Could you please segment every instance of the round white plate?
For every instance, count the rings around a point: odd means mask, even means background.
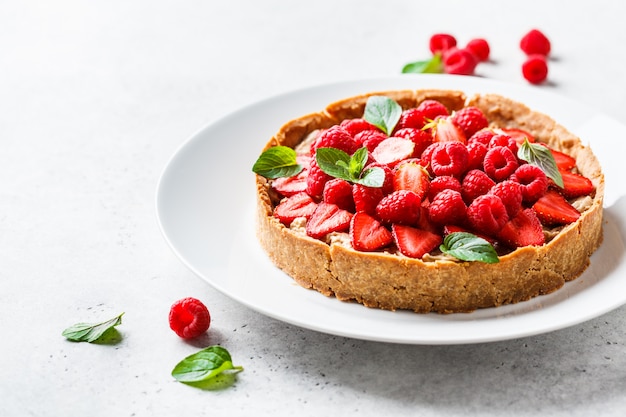
[[[246,107],[205,127],[188,139],[169,161],[159,181],[156,200],[158,220],[165,239],[184,264],[218,290],[256,311],[292,324],[326,333],[362,339],[409,344],[465,344],[510,339],[556,330],[591,319],[626,303],[626,265],[625,261],[626,205],[618,158],[625,150],[619,139],[626,135],[625,126],[583,105],[530,86],[509,84],[472,77],[436,75],[402,75],[396,77],[345,82],[305,89],[278,96]],[[405,311],[393,312],[367,308],[355,303],[342,302],[300,287],[289,277],[272,265],[256,241],[254,225],[255,189],[251,168],[265,143],[287,120],[323,109],[329,103],[352,95],[385,90],[423,88],[459,89],[469,93],[499,93],[523,102],[535,109],[549,114],[591,145],[603,165],[607,179],[603,246],[592,256],[591,265],[583,275],[556,292],[514,305],[481,310],[467,314],[417,314]]]

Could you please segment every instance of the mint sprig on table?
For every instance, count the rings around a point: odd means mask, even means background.
[[[253,172],[266,178],[273,179],[283,177],[290,177],[296,175],[302,171],[303,167],[297,162],[295,149],[285,146],[276,146],[270,148],[263,152],[252,167]]]
[[[366,104],[363,117],[366,121],[382,130],[385,134],[390,135],[400,119],[402,112],[402,107],[395,101],[385,96],[370,96],[367,101]]]
[[[564,185],[563,180],[551,151],[545,146],[538,144],[529,142],[526,137],[520,147],[519,145],[517,157],[531,164],[537,166],[545,173],[547,177],[553,180],[555,184],[562,188]]]
[[[172,371],[172,375],[177,381],[201,388],[208,389],[218,389],[228,387],[234,383],[233,375],[242,371],[244,367],[233,365],[232,359],[230,354],[225,348],[215,345],[206,348],[185,358],[176,365]]]
[[[116,326],[122,324],[122,317],[124,313],[122,313],[117,316],[109,320],[98,323],[77,323],[65,329],[62,333],[63,336],[72,341],[79,342],[86,342],[91,343],[101,339],[104,334],[111,330]]]
[[[468,232],[455,232],[447,235],[444,239],[444,243],[439,247],[442,252],[464,261],[477,261],[487,263],[498,263],[499,259],[494,247],[486,240]]]
[[[368,159],[368,152],[366,147],[358,149],[352,156],[341,150],[334,148],[318,148],[316,151],[316,161],[322,171],[327,174],[333,177],[343,179],[349,182],[377,188],[382,187],[385,179],[385,173],[383,169],[378,167],[364,169]]]
[[[431,58],[427,60],[416,61],[407,64],[403,67],[401,72],[405,74],[408,73],[444,73],[443,61],[440,53],[437,53]]]

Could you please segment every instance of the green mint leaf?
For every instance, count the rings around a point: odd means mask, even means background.
[[[342,179],[352,183],[356,183],[376,188],[382,187],[385,179],[385,173],[383,169],[376,167],[363,170],[368,160],[368,152],[366,146],[358,150],[351,156],[345,152],[335,148],[318,148],[315,155],[317,164],[323,172],[333,177]]]
[[[323,172],[333,177],[350,181],[351,179],[349,172],[350,161],[351,157],[344,151],[334,148],[318,148],[315,153],[316,162]]]
[[[210,389],[215,387],[224,383],[224,378],[219,378],[224,373],[230,371],[237,373],[243,371],[243,367],[233,365],[231,355],[225,348],[216,345],[208,347],[185,358],[176,365],[170,374],[178,381],[192,385],[196,383],[203,383],[202,388]]]
[[[435,54],[431,59],[413,62],[406,64],[402,69],[402,74],[411,73],[442,73],[444,72],[441,54]]]
[[[378,167],[370,168],[363,171],[360,178],[359,178],[353,182],[369,187],[376,188],[381,188],[385,180],[385,172],[382,168]]]
[[[359,178],[368,160],[368,151],[366,147],[362,147],[353,154],[350,159],[350,176],[353,178]]]
[[[122,313],[117,316],[109,320],[99,323],[77,323],[65,329],[62,333],[63,336],[72,341],[81,342],[86,342],[91,343],[96,341],[102,337],[106,332],[112,329],[116,326],[122,323],[122,317],[124,313]]]
[[[523,143],[519,147],[517,157],[531,164],[537,166],[562,189],[564,185],[562,177],[559,171],[555,160],[550,149],[543,145],[529,142],[527,138],[525,138]]]
[[[402,109],[398,103],[388,97],[382,96],[370,96],[367,101],[364,112],[364,119],[375,126],[382,130],[385,134],[389,135],[393,130],[401,117]]]
[[[270,148],[263,152],[252,167],[252,171],[261,176],[272,179],[283,177],[290,177],[296,175],[302,171],[303,167],[297,163],[296,156],[296,152],[291,148],[284,146],[276,146]]]
[[[465,232],[455,232],[446,236],[442,245],[440,245],[440,250],[445,253],[464,261],[477,261],[487,263],[498,263],[499,259],[493,246],[483,238],[478,237],[471,233]]]

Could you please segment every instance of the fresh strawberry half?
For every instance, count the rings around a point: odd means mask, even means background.
[[[526,246],[541,245],[545,243],[545,239],[541,223],[537,215],[533,209],[526,209],[521,211],[512,219],[507,222],[498,233],[498,239],[503,243],[510,247],[514,248]]]
[[[438,234],[432,233],[432,232],[404,225],[394,224],[392,227],[392,234],[399,251],[404,255],[413,258],[420,258],[436,248],[443,242],[443,238]]]
[[[500,129],[496,129],[501,131],[505,134],[511,137],[519,144],[523,144],[525,139],[532,143],[535,142],[535,137],[528,132],[522,129],[512,128],[502,128]]]
[[[564,185],[561,191],[564,196],[569,199],[587,195],[591,194],[595,188],[593,184],[590,179],[579,174],[567,171],[560,171],[563,181]]]
[[[282,195],[286,197],[291,196],[298,193],[306,191],[307,187],[307,182],[308,170],[305,169],[297,175],[289,177],[283,177],[277,178],[272,181],[272,188]]]
[[[396,168],[393,179],[393,188],[397,191],[402,190],[413,191],[422,201],[428,193],[430,186],[430,181],[429,174],[426,168],[416,163],[403,163]]]
[[[279,219],[280,222],[288,226],[297,218],[301,217],[310,218],[317,207],[317,203],[305,192],[301,192],[283,200],[274,208],[274,216]]]
[[[457,141],[466,144],[466,137],[461,128],[454,123],[450,117],[440,117],[425,126],[430,127],[433,137],[433,142],[444,142]]]
[[[415,147],[415,143],[409,139],[394,137],[389,137],[381,142],[372,152],[372,156],[376,162],[383,164],[392,166],[403,160],[407,159],[413,155]]]
[[[393,241],[392,233],[375,218],[363,212],[357,212],[352,218],[350,225],[350,239],[353,248],[359,251],[375,251],[391,244]]]
[[[572,169],[576,166],[576,160],[571,156],[559,151],[553,150],[555,149],[550,149],[557,166],[559,170],[564,171],[568,171]]]
[[[532,207],[542,224],[549,225],[559,225],[568,224],[574,222],[580,217],[580,213],[559,193],[553,190],[549,190],[541,197],[536,201]]]
[[[337,205],[328,203],[321,202],[317,206],[315,210],[309,219],[306,225],[306,233],[311,237],[319,239],[332,232],[342,232],[348,230],[353,214],[346,210],[340,209]]]

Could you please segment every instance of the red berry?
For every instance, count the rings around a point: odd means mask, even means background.
[[[477,132],[488,127],[489,123],[483,112],[475,106],[469,106],[453,113],[451,117],[453,123],[460,127],[467,138],[469,138]]]
[[[320,239],[332,232],[340,232],[347,231],[353,214],[345,210],[339,208],[338,205],[320,202],[306,224],[306,233],[307,235],[316,239]]]
[[[354,201],[352,195],[352,185],[345,180],[337,178],[332,179],[325,183],[323,194],[323,200],[324,202],[337,205],[339,208],[350,211],[354,211]]]
[[[392,227],[392,235],[400,253],[408,257],[415,258],[421,258],[426,254],[438,247],[442,243],[443,239],[440,235],[427,230],[418,229],[410,226],[394,224]]]
[[[317,206],[317,205],[307,193],[302,192],[284,199],[275,207],[273,215],[282,223],[286,226],[289,226],[297,218],[303,217],[307,219],[311,217]]]
[[[397,137],[389,137],[382,141],[372,152],[372,156],[376,162],[390,166],[394,166],[401,161],[406,159],[412,156],[415,148],[415,144],[411,140]]]
[[[555,149],[550,149],[557,166],[559,170],[568,171],[576,167],[576,159],[562,152],[554,150]]]
[[[393,185],[394,178],[394,174],[391,168],[386,165],[374,162],[369,164],[365,168],[365,170],[373,168],[381,168],[384,172],[385,176],[383,184],[381,188],[383,195],[386,195],[394,191],[394,183]]]
[[[539,84],[546,80],[548,73],[548,69],[547,62],[544,56],[540,55],[530,55],[527,59],[522,66],[522,74],[526,80],[533,84]]]
[[[477,65],[477,61],[473,54],[469,50],[463,49],[457,49],[446,55],[444,62],[444,71],[449,74],[466,75],[473,75]]]
[[[414,128],[404,128],[397,130],[394,134],[395,137],[399,137],[411,140],[415,145],[413,155],[413,157],[419,158],[423,152],[432,142],[432,136],[427,132],[423,130]]]
[[[365,130],[356,134],[354,138],[359,146],[365,146],[370,153],[383,141],[389,137],[386,134],[379,130]]]
[[[430,179],[427,170],[421,165],[414,163],[402,163],[395,169],[393,180],[393,186],[394,190],[406,190],[411,191],[417,195],[422,201],[428,193],[430,185]]]
[[[464,144],[466,143],[466,137],[460,127],[453,123],[450,117],[438,117],[432,122],[428,124],[430,128],[434,142],[448,142],[453,141],[460,142]]]
[[[580,212],[575,208],[559,193],[553,190],[549,190],[535,202],[532,208],[536,213],[542,224],[549,225],[559,225],[568,224],[576,221],[580,216]]]
[[[289,177],[282,177],[272,180],[271,187],[284,197],[287,197],[307,190],[307,183],[308,169],[304,169],[297,175]]]
[[[532,164],[521,164],[513,174],[510,179],[520,184],[522,193],[523,201],[528,204],[532,204],[546,193],[548,186],[548,180],[542,169]]]
[[[414,225],[419,221],[421,200],[418,195],[411,191],[405,190],[399,190],[391,193],[382,198],[376,208],[376,213],[379,219],[385,223],[392,223]]]
[[[422,129],[428,121],[425,119],[425,115],[423,111],[417,108],[412,108],[403,111],[399,120],[396,127],[397,130],[407,128]]]
[[[429,218],[432,223],[442,226],[444,225],[451,224],[459,225],[464,224],[467,216],[467,209],[460,192],[450,189],[446,189],[437,194],[428,207]]]
[[[359,146],[350,134],[342,127],[338,125],[335,125],[326,130],[319,135],[313,143],[311,147],[311,153],[313,156],[316,149],[330,147],[339,149],[351,155],[359,148]]]
[[[362,212],[358,212],[352,217],[349,234],[352,247],[357,250],[362,251],[374,251],[389,245],[393,242],[393,238],[391,232],[381,224],[378,220],[366,213]]]
[[[457,44],[456,38],[452,35],[445,33],[439,33],[432,35],[429,41],[429,47],[430,51],[434,54],[445,51],[456,46]]]
[[[486,145],[477,140],[468,142],[467,146],[468,154],[468,170],[475,169],[483,169],[483,162],[488,149]]]
[[[479,233],[491,236],[495,236],[509,219],[506,208],[500,198],[491,194],[487,194],[478,197],[470,204],[467,210],[468,215],[468,219],[473,229]]]
[[[489,149],[486,154],[483,162],[484,170],[495,182],[500,182],[506,179],[515,172],[519,165],[516,155],[508,148],[504,146],[496,146],[496,147]]]
[[[359,133],[366,130],[378,130],[378,128],[368,122],[364,119],[360,118],[356,118],[354,119],[346,119],[341,122],[340,125],[343,128],[353,137]]]
[[[186,339],[194,338],[204,333],[209,329],[211,320],[210,314],[206,306],[200,300],[190,297],[177,300],[171,307],[169,314],[169,324],[171,329],[179,336]]]
[[[523,199],[520,184],[510,180],[506,180],[496,184],[488,193],[498,196],[506,207],[509,218],[513,219],[522,209],[522,203]]]
[[[352,189],[356,212],[365,212],[371,215],[375,215],[377,205],[383,197],[383,193],[381,188],[370,187],[360,184],[354,184]]]
[[[468,142],[468,143],[477,142],[487,146],[489,145],[490,141],[496,134],[497,133],[490,129],[483,129],[479,131],[478,131],[469,137]]]
[[[446,189],[449,189],[461,192],[461,184],[457,178],[452,176],[439,176],[431,179],[428,195],[429,199],[431,200],[440,192]]]
[[[447,108],[439,101],[430,99],[426,99],[419,104],[416,108],[422,115],[426,122],[434,120],[439,116],[448,116],[449,112]],[[409,125],[405,127],[410,127]],[[423,126],[418,128],[424,127]]]
[[[523,36],[520,42],[520,48],[528,55],[532,55],[537,54],[545,56],[549,55],[551,49],[551,45],[549,39],[540,31],[536,29],[531,29],[527,34]]]
[[[567,198],[574,198],[591,194],[594,191],[595,187],[591,181],[591,180],[586,177],[579,174],[567,171],[560,171],[564,185],[561,190],[562,194]]]
[[[430,158],[431,168],[435,176],[448,175],[459,177],[466,171],[468,162],[468,153],[467,148],[463,143],[454,141],[452,142],[442,142],[440,146],[434,150]]]
[[[490,47],[488,42],[484,39],[480,38],[476,38],[469,41],[466,47],[466,49],[470,50],[474,55],[477,59],[477,60],[481,62],[488,61],[490,53]]]
[[[510,149],[514,155],[517,155],[518,149],[518,144],[516,140],[510,136],[506,134],[496,134],[490,139],[488,146],[489,148],[493,148],[499,146],[504,146]]]
[[[316,199],[321,199],[326,182],[332,179],[331,175],[325,174],[313,158],[309,167],[307,179],[307,185],[306,192],[312,197]]]
[[[461,192],[465,202],[469,204],[479,196],[487,194],[496,183],[482,170],[475,169],[468,172],[465,176],[461,184]]]
[[[507,222],[498,233],[497,238],[506,245],[513,248],[537,245],[541,245],[545,243],[545,238],[541,224],[535,212],[531,209],[519,210],[517,215]]]

